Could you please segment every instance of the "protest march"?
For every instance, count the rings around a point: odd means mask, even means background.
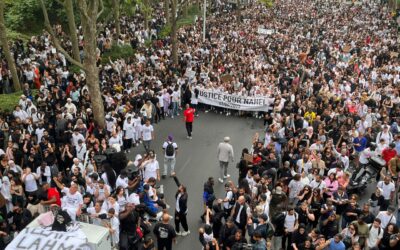
[[[242,249],[267,250],[383,250],[400,249],[400,71],[399,2],[383,0],[344,1],[340,0],[291,0],[207,1],[206,20],[200,10],[193,23],[179,26],[176,32],[178,61],[173,60],[174,43],[173,34],[162,35],[176,6],[200,4],[195,1],[182,2],[174,1],[151,1],[151,16],[138,5],[134,15],[121,15],[118,32],[114,21],[103,21],[96,38],[98,80],[105,113],[102,127],[95,115],[94,93],[90,91],[87,71],[74,69],[72,60],[57,48],[51,33],[45,30],[26,41],[18,39],[9,42],[22,90],[16,105],[0,111],[0,249],[119,249],[123,250],[174,249],[238,250]],[[3,48],[0,52],[0,100],[12,91],[13,81],[9,63]],[[72,42],[63,24],[55,24],[53,29],[66,53],[73,53]],[[135,53],[132,57],[101,59],[114,46],[131,46]],[[85,29],[79,24],[76,29],[81,61],[85,63]],[[214,166],[184,158],[188,153],[215,160]],[[248,125],[232,134],[222,134],[238,119]],[[214,136],[214,141],[201,141],[204,131]],[[193,168],[201,168],[206,177],[192,174]],[[214,154],[202,155],[204,148],[214,149]],[[253,132],[252,138],[244,138],[244,130]],[[200,178],[204,185],[192,185]],[[184,13],[179,7],[176,16]]]

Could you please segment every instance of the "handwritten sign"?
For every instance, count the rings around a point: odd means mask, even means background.
[[[92,250],[84,233],[79,231],[69,232],[64,232],[52,231],[40,228],[26,228],[21,231],[13,241],[7,246],[6,250],[18,250],[22,249],[31,250],[40,250],[44,249],[49,250]]]

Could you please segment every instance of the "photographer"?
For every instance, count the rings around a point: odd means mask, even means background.
[[[137,228],[140,224],[140,218],[139,213],[135,210],[135,205],[131,203],[127,203],[124,210],[119,214],[120,224],[120,250],[125,250],[138,249],[140,238],[137,232]]]

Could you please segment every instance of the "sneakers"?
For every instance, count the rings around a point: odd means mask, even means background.
[[[159,212],[158,212],[156,216],[156,220],[159,221],[161,218],[163,214],[163,212],[161,211]]]
[[[218,179],[220,183],[223,183],[224,182],[223,179],[219,178]]]
[[[191,136],[187,136],[187,139],[192,139],[192,137]]]
[[[183,234],[180,235],[185,236],[186,236],[190,234],[190,230],[186,231],[185,233],[185,231],[181,233]]]
[[[230,177],[229,173],[228,175],[227,175],[222,178],[226,179]]]
[[[176,235],[181,236],[182,236],[182,232],[176,232]]]

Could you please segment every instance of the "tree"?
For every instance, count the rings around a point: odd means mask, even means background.
[[[5,6],[4,4],[4,0],[0,0],[0,40],[6,60],[7,60],[8,66],[11,72],[14,90],[17,91],[21,90],[21,87],[14,59],[11,54],[8,41],[6,29],[4,17],[4,10]]]
[[[72,46],[72,54],[74,59],[78,61],[82,61],[80,59],[80,53],[78,40],[77,35],[77,31],[74,12],[73,0],[58,0],[59,3],[64,7],[66,14],[68,22],[69,33]]]
[[[104,106],[99,83],[99,79],[97,63],[97,47],[96,43],[97,39],[97,22],[104,9],[103,0],[81,0],[77,1],[77,7],[80,13],[83,36],[85,40],[85,44],[83,49],[84,53],[83,63],[70,56],[62,47],[52,28],[48,17],[47,10],[44,3],[44,0],[39,0],[42,8],[44,19],[44,23],[47,30],[50,34],[54,45],[58,51],[62,53],[66,58],[70,62],[85,71],[86,77],[86,83],[88,87],[91,99],[92,108],[95,122],[104,129],[105,125]]]
[[[166,19],[166,24],[169,24],[170,22],[169,12],[170,6],[170,0],[165,0],[163,3],[165,19]]]
[[[120,26],[120,0],[113,0],[113,8],[114,14],[113,12],[115,26],[116,28],[116,39],[118,42],[118,39],[120,35],[121,31]]]

